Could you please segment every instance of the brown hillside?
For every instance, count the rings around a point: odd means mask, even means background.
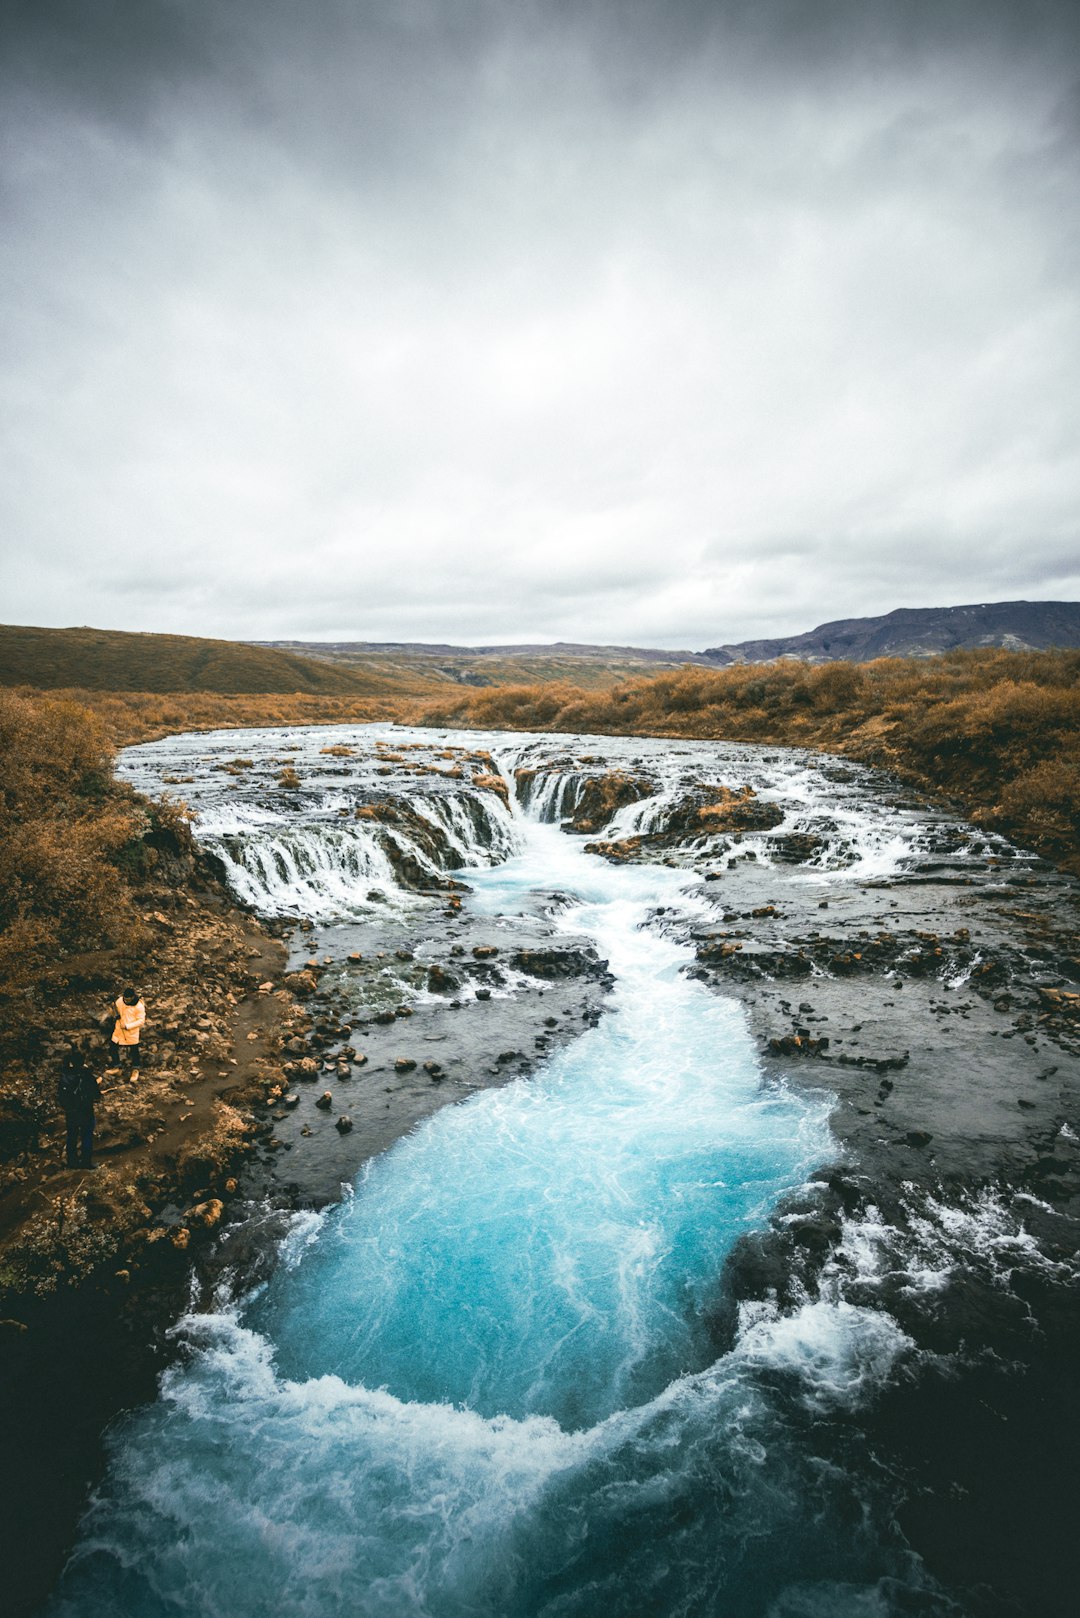
[[[167,693],[183,692],[368,696],[411,694],[433,687],[413,670],[362,670],[311,660],[273,649],[226,641],[183,636],[78,628],[58,629],[23,626],[0,626],[0,685],[92,691]]]

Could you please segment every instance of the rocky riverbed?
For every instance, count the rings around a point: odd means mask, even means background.
[[[539,879],[524,902],[501,914],[483,875],[514,854],[521,813],[555,824],[610,864],[672,868],[671,898],[647,915],[645,927],[692,951],[687,970],[716,993],[741,1003],[758,1047],[762,1084],[830,1097],[834,1147],[812,1175],[731,1251],[709,1310],[717,1353],[727,1353],[761,1309],[792,1315],[821,1300],[833,1310],[877,1311],[908,1345],[894,1374],[853,1421],[803,1402],[808,1442],[822,1467],[876,1474],[892,1519],[926,1578],[878,1595],[880,1611],[1065,1614],[1071,1593],[1058,1530],[1076,1485],[1076,1243],[1080,1171],[1080,938],[1076,883],[880,774],[798,751],[625,739],[457,735],[365,728],[180,737],[128,751],[123,768],[142,790],[181,790],[199,813],[200,838],[237,896],[260,911],[290,945],[279,1068],[204,1294],[268,1275],[291,1209],[326,1206],[362,1166],[440,1107],[532,1073],[605,1016],[612,976],[589,938],[572,932],[574,897]]]

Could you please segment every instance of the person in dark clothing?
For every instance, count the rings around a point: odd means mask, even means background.
[[[86,1060],[84,1053],[77,1047],[72,1047],[64,1058],[59,1079],[59,1099],[65,1113],[67,1126],[66,1161],[68,1167],[92,1168],[93,1135],[95,1118],[94,1108],[101,1095],[98,1078]]]

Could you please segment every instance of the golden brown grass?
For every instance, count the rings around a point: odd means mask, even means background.
[[[142,832],[144,817],[131,795],[118,788],[111,777],[112,753],[103,729],[85,709],[71,702],[27,697],[0,690],[0,988],[10,1010],[10,995],[35,979],[45,963],[63,953],[107,943],[132,923],[129,900],[117,863],[125,848]]]
[[[423,706],[417,696],[404,693],[397,696],[378,697],[303,693],[283,694],[236,694],[201,692],[101,692],[75,688],[50,694],[90,711],[100,723],[111,745],[117,748],[185,731],[294,725],[326,725],[391,720],[410,722]],[[38,694],[26,686],[19,693],[30,700]]]

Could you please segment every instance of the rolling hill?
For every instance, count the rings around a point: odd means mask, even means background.
[[[100,630],[86,627],[62,629],[0,625],[0,685],[26,685],[41,689],[79,689],[99,692],[291,694],[300,693],[318,696],[376,696],[420,693],[438,687],[412,671],[385,666],[377,669],[352,667],[247,643],[174,635]]]

